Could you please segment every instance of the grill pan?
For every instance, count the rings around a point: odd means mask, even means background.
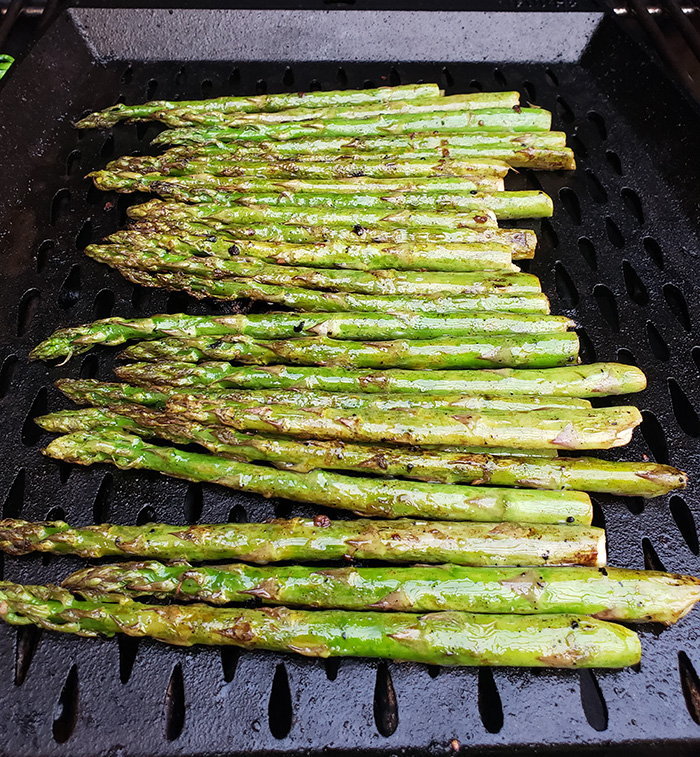
[[[282,18],[265,11],[156,10],[75,7],[59,15],[30,52],[4,79],[0,93],[0,173],[3,185],[0,224],[3,264],[0,305],[1,501],[4,517],[63,518],[73,523],[162,521],[185,523],[306,516],[317,509],[105,466],[83,469],[45,459],[38,450],[49,439],[31,422],[34,415],[68,406],[51,384],[59,376],[111,378],[112,352],[99,349],[62,367],[26,363],[27,351],[56,328],[116,314],[142,316],[158,312],[225,313],[232,304],[196,301],[183,294],[141,289],[81,254],[80,249],[122,225],[132,197],[97,192],[81,176],[117,155],[144,152],[158,125],[122,125],[110,132],[77,132],[70,124],[86,112],[115,102],[437,81],[450,93],[518,88],[523,98],[554,111],[554,127],[566,130],[580,166],[575,173],[520,173],[509,178],[509,189],[541,188],[555,199],[555,217],[537,224],[540,248],[529,270],[540,277],[555,311],[578,321],[584,360],[617,360],[639,365],[648,375],[649,389],[629,399],[643,410],[645,421],[629,447],[611,455],[620,458],[648,457],[689,471],[689,489],[651,502],[596,496],[596,522],[609,530],[610,564],[700,574],[697,519],[700,514],[700,294],[697,288],[700,232],[700,111],[668,80],[657,59],[621,32],[614,19],[578,2],[566,11],[383,13],[334,2]],[[498,669],[447,669],[350,659],[330,662],[231,649],[172,649],[146,639],[91,640],[0,626],[0,753],[4,755],[117,755],[121,756],[318,754],[449,755],[457,748],[471,754],[580,753],[697,754],[700,747],[700,612],[696,611],[673,628],[642,627],[642,666],[617,672]],[[84,563],[76,557],[4,557],[4,578],[24,583],[56,582]]]

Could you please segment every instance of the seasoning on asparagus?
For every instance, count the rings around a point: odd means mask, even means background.
[[[111,462],[122,468],[153,470],[190,481],[214,483],[242,491],[351,511],[359,515],[389,518],[416,517],[444,520],[502,521],[590,525],[592,517],[591,499],[584,493],[450,485],[409,481],[347,476],[318,469],[305,474],[239,462],[221,457],[150,444],[139,437],[121,432],[94,430],[70,434],[53,440],[44,451],[47,456],[68,462],[86,465]]]
[[[119,366],[115,372],[121,378],[139,385],[164,384],[186,387],[212,386],[216,388],[309,390],[356,392],[419,394],[471,394],[593,397],[628,394],[641,391],[647,386],[644,372],[633,366],[614,363],[596,363],[558,368],[530,370],[526,369],[489,369],[474,371],[441,371],[419,372],[400,369],[388,369],[384,371],[296,366],[234,366],[224,363],[211,362],[197,365],[178,363],[154,365],[148,363]]]
[[[99,344],[116,346],[133,339],[159,339],[167,337],[190,338],[213,336],[249,336],[262,339],[284,339],[308,335],[347,340],[434,339],[444,337],[463,337],[482,334],[544,334],[564,332],[575,324],[566,317],[495,312],[487,313],[469,311],[461,314],[437,315],[417,313],[319,313],[307,315],[277,312],[259,314],[202,316],[183,314],[158,314],[145,318],[126,318],[114,317],[75,327],[59,329],[32,350],[30,358],[47,360],[80,354]]]
[[[0,585],[0,617],[7,623],[18,625],[34,624],[45,629],[87,636],[112,636],[120,632],[136,637],[148,637],[179,646],[199,644],[239,646],[248,649],[263,649],[321,658],[351,656],[388,658],[443,665],[496,665],[576,668],[591,667],[621,667],[638,663],[642,651],[637,633],[619,625],[579,615],[485,615],[451,612],[422,614],[404,613],[293,610],[285,608],[248,609],[238,608],[213,608],[207,605],[150,605],[125,599],[114,603],[77,599],[69,592],[58,587],[22,586],[3,581]]]
[[[267,462],[283,469],[304,472],[316,469],[347,470],[363,474],[375,474],[446,483],[458,483],[545,489],[568,489],[624,496],[656,497],[686,486],[687,478],[684,473],[670,466],[647,462],[617,462],[588,457],[581,458],[528,456],[515,450],[495,455],[482,449],[405,449],[394,447],[289,439],[247,434],[219,425],[206,425],[155,409],[134,404],[118,404],[112,400],[113,411],[100,408],[62,411],[34,419],[42,428],[54,433],[71,433],[96,429],[115,429],[147,437],[155,436],[179,444],[198,443],[211,452],[225,457],[253,462]]]
[[[0,520],[0,550],[15,555],[42,552],[78,555],[91,558],[115,556],[197,561],[238,560],[262,564],[285,561],[376,560],[393,563],[445,563],[476,566],[515,566],[578,565],[600,567],[606,564],[605,530],[591,526],[406,520],[332,520],[324,516],[314,520],[306,519],[276,520],[264,523],[224,523],[190,526],[155,524],[129,526],[108,524],[73,527],[62,521],[35,522],[13,519]]]
[[[226,97],[188,101],[153,101],[138,105],[117,104],[104,110],[90,114],[75,124],[79,128],[108,128],[121,121],[159,120],[161,113],[177,109],[192,112],[251,113],[258,112],[273,112],[295,107],[316,108],[367,104],[438,97],[441,92],[437,84],[427,83],[414,85],[405,85],[358,90],[336,90],[325,92],[280,93],[239,97]]]
[[[214,605],[248,601],[252,596],[264,604],[331,609],[418,612],[456,611],[482,613],[527,614],[572,613],[625,622],[659,622],[670,625],[686,615],[700,599],[700,579],[684,575],[616,568],[558,567],[523,568],[439,566],[314,568],[300,565],[265,567],[237,564],[210,566],[195,566],[185,563],[169,565],[151,560],[88,567],[68,576],[61,585],[72,592],[94,600],[109,599],[110,595],[148,596],[166,599],[203,601]]]

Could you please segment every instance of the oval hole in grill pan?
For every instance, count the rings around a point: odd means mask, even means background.
[[[700,550],[697,530],[694,518],[688,506],[683,498],[678,495],[673,495],[670,500],[669,506],[673,518],[681,534],[692,553],[696,555],[700,554]]]
[[[621,190],[621,195],[627,209],[637,222],[640,225],[644,224],[644,214],[641,200],[636,192],[632,188],[626,187]]]
[[[140,640],[137,638],[128,636],[121,633],[118,637],[119,665],[119,676],[122,684],[126,684],[130,679],[138,652]]]
[[[649,301],[649,295],[646,287],[631,264],[628,260],[623,260],[622,266],[623,276],[627,293],[631,300],[635,303],[641,306],[647,305]]]
[[[41,299],[41,294],[38,289],[34,288],[28,290],[23,294],[18,307],[17,330],[17,336],[24,336],[28,329],[34,316],[38,310]]]
[[[112,473],[108,472],[103,477],[94,499],[92,511],[93,513],[93,521],[96,525],[110,522],[110,502],[113,483],[113,477]]]
[[[671,283],[666,283],[663,288],[664,297],[671,311],[676,319],[685,331],[690,331],[691,325],[689,310],[684,296],[680,289]]]
[[[608,287],[602,284],[599,284],[594,287],[593,293],[601,314],[611,329],[616,332],[619,332],[620,326],[618,309],[614,294]]]
[[[651,542],[646,536],[642,540],[642,547],[645,569],[665,572],[666,568],[656,552],[656,551]]]
[[[673,411],[679,426],[688,435],[694,438],[700,436],[700,420],[692,404],[683,390],[673,378],[668,378],[668,385]]]
[[[385,737],[391,736],[395,731],[399,723],[398,703],[390,671],[387,663],[382,662],[378,664],[374,693],[374,718],[378,732]]]
[[[20,518],[24,500],[26,475],[24,467],[17,473],[7,493],[2,510],[2,518]]]
[[[279,663],[276,668],[272,684],[268,708],[268,722],[270,731],[276,739],[283,739],[288,735],[291,729],[293,712],[287,672],[284,663]]]
[[[678,664],[681,686],[688,712],[692,718],[696,723],[700,724],[700,680],[688,656],[683,650],[678,653]]]
[[[668,361],[670,356],[670,352],[666,342],[653,322],[649,320],[646,324],[647,337],[649,345],[656,358],[662,361]]]
[[[502,729],[504,721],[504,717],[501,699],[491,669],[487,667],[480,667],[478,670],[478,707],[482,723],[485,729],[490,733],[497,733]]]
[[[18,628],[17,638],[15,650],[15,660],[14,683],[17,686],[21,686],[26,679],[28,673],[35,653],[40,641],[42,633],[41,629],[36,626],[31,625],[29,626],[23,626]]]
[[[0,398],[4,397],[9,390],[18,365],[18,359],[17,355],[11,354],[4,359],[0,368]]]
[[[593,270],[597,270],[598,265],[597,262],[597,257],[595,248],[591,240],[586,237],[580,237],[578,241],[579,252],[589,267]]]
[[[225,682],[227,683],[231,682],[234,678],[240,656],[240,649],[232,646],[221,646],[220,656],[223,676]]]
[[[185,697],[183,677],[181,664],[179,663],[174,666],[166,691],[165,704],[165,736],[170,741],[174,741],[179,738],[183,730],[185,722]]]
[[[579,295],[572,279],[561,262],[557,261],[555,264],[555,286],[561,302],[565,308],[573,308],[579,303]]]
[[[77,721],[79,698],[79,685],[77,665],[74,664],[71,668],[65,682],[57,704],[52,730],[54,740],[59,743],[65,743],[73,733]]]
[[[623,173],[621,161],[617,153],[611,150],[607,150],[605,154],[608,162],[616,174],[621,176]]]
[[[608,709],[603,695],[596,677],[593,671],[588,669],[583,669],[579,671],[579,677],[581,700],[582,705],[586,719],[590,726],[597,731],[605,731],[608,726]]]
[[[668,464],[668,447],[664,431],[660,423],[654,414],[649,410],[642,411],[643,422],[641,425],[641,431],[653,458],[657,463]]]
[[[44,432],[34,421],[34,418],[47,413],[47,391],[46,387],[41,387],[37,393],[25,418],[21,434],[22,441],[26,446],[31,446],[37,443]]]
[[[587,169],[585,173],[586,174],[588,190],[592,200],[599,204],[607,203],[608,199],[607,191],[595,175],[592,170]]]
[[[569,187],[562,187],[559,191],[559,197],[565,210],[572,222],[576,225],[580,225],[582,221],[581,210],[578,197],[575,191]]]

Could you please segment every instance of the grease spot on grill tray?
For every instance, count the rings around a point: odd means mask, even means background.
[[[276,739],[283,739],[289,734],[292,725],[293,711],[287,671],[285,664],[281,663],[276,666],[275,674],[273,679],[268,707],[268,723],[270,731]]]
[[[700,552],[697,529],[694,518],[688,506],[683,498],[679,495],[673,495],[670,500],[669,505],[672,516],[683,538],[691,552],[697,556]]]
[[[589,669],[584,669],[579,671],[579,678],[581,701],[586,719],[590,726],[597,731],[605,731],[608,726],[608,708],[594,672]]]
[[[678,666],[682,690],[688,712],[692,718],[696,723],[700,724],[700,680],[697,673],[688,656],[683,650],[678,653]]]
[[[56,707],[52,730],[54,740],[59,743],[65,743],[71,736],[75,728],[78,716],[79,690],[78,667],[74,664],[71,668],[65,682]]]
[[[165,736],[170,742],[178,739],[182,732],[185,724],[185,695],[183,677],[181,664],[179,663],[174,666],[166,691],[165,702]]]
[[[374,703],[373,707],[375,724],[378,731],[383,737],[389,737],[395,732],[399,722],[398,702],[389,667],[386,662],[378,663],[374,693]]]
[[[481,720],[484,727],[489,733],[498,733],[502,729],[504,722],[504,716],[502,704],[499,692],[495,682],[492,670],[486,666],[478,669],[478,707]]]

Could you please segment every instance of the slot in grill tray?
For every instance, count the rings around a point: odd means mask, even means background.
[[[554,114],[554,127],[566,130],[580,166],[575,173],[521,173],[508,179],[509,188],[541,188],[555,198],[555,216],[536,225],[541,247],[529,270],[540,277],[556,311],[578,320],[584,359],[635,362],[649,376],[649,389],[631,399],[644,411],[645,423],[618,458],[650,457],[686,469],[692,478],[688,491],[649,502],[596,496],[596,521],[609,529],[610,564],[699,574],[700,300],[697,284],[700,179],[699,112],[670,83],[656,61],[620,32],[613,19],[586,12],[516,14],[531,30],[524,46],[511,13],[468,14],[416,28],[405,13],[385,25],[386,48],[360,44],[362,30],[382,21],[371,12],[349,11],[343,16],[342,56],[332,57],[333,41],[295,57],[291,42],[280,61],[275,35],[304,38],[329,11],[308,15],[280,32],[232,13],[224,24],[200,10],[160,11],[147,22],[132,10],[81,9],[62,14],[4,82],[0,94],[0,173],[3,177],[0,384],[2,418],[0,496],[4,516],[89,522],[205,522],[310,515],[311,508],[104,466],[80,470],[45,459],[38,452],[48,438],[31,422],[35,415],[69,405],[51,385],[58,376],[110,378],[113,352],[99,349],[60,368],[25,362],[28,349],[56,328],[114,314],[140,316],[160,312],[225,313],[231,304],[202,303],[178,293],[140,289],[81,254],[80,249],[122,225],[132,196],[97,193],[82,176],[117,155],[146,151],[158,125],[122,125],[110,132],[77,132],[70,124],[85,112],[114,102],[406,83],[437,80],[450,93],[512,88]],[[422,665],[348,660],[328,662],[230,649],[172,649],[148,640],[91,640],[0,626],[0,752],[4,755],[87,755],[450,754],[455,738],[468,753],[570,753],[581,751],[696,754],[700,746],[700,611],[670,629],[642,628],[643,660],[638,670],[579,672],[502,669],[434,669]],[[56,582],[83,563],[75,557],[30,556],[4,559],[4,578],[25,583]],[[437,28],[455,30],[442,48],[430,34]],[[256,38],[258,47],[236,58],[235,45]],[[404,62],[379,62],[405,49]],[[448,62],[429,62],[443,48]],[[99,61],[108,45],[113,60]]]

